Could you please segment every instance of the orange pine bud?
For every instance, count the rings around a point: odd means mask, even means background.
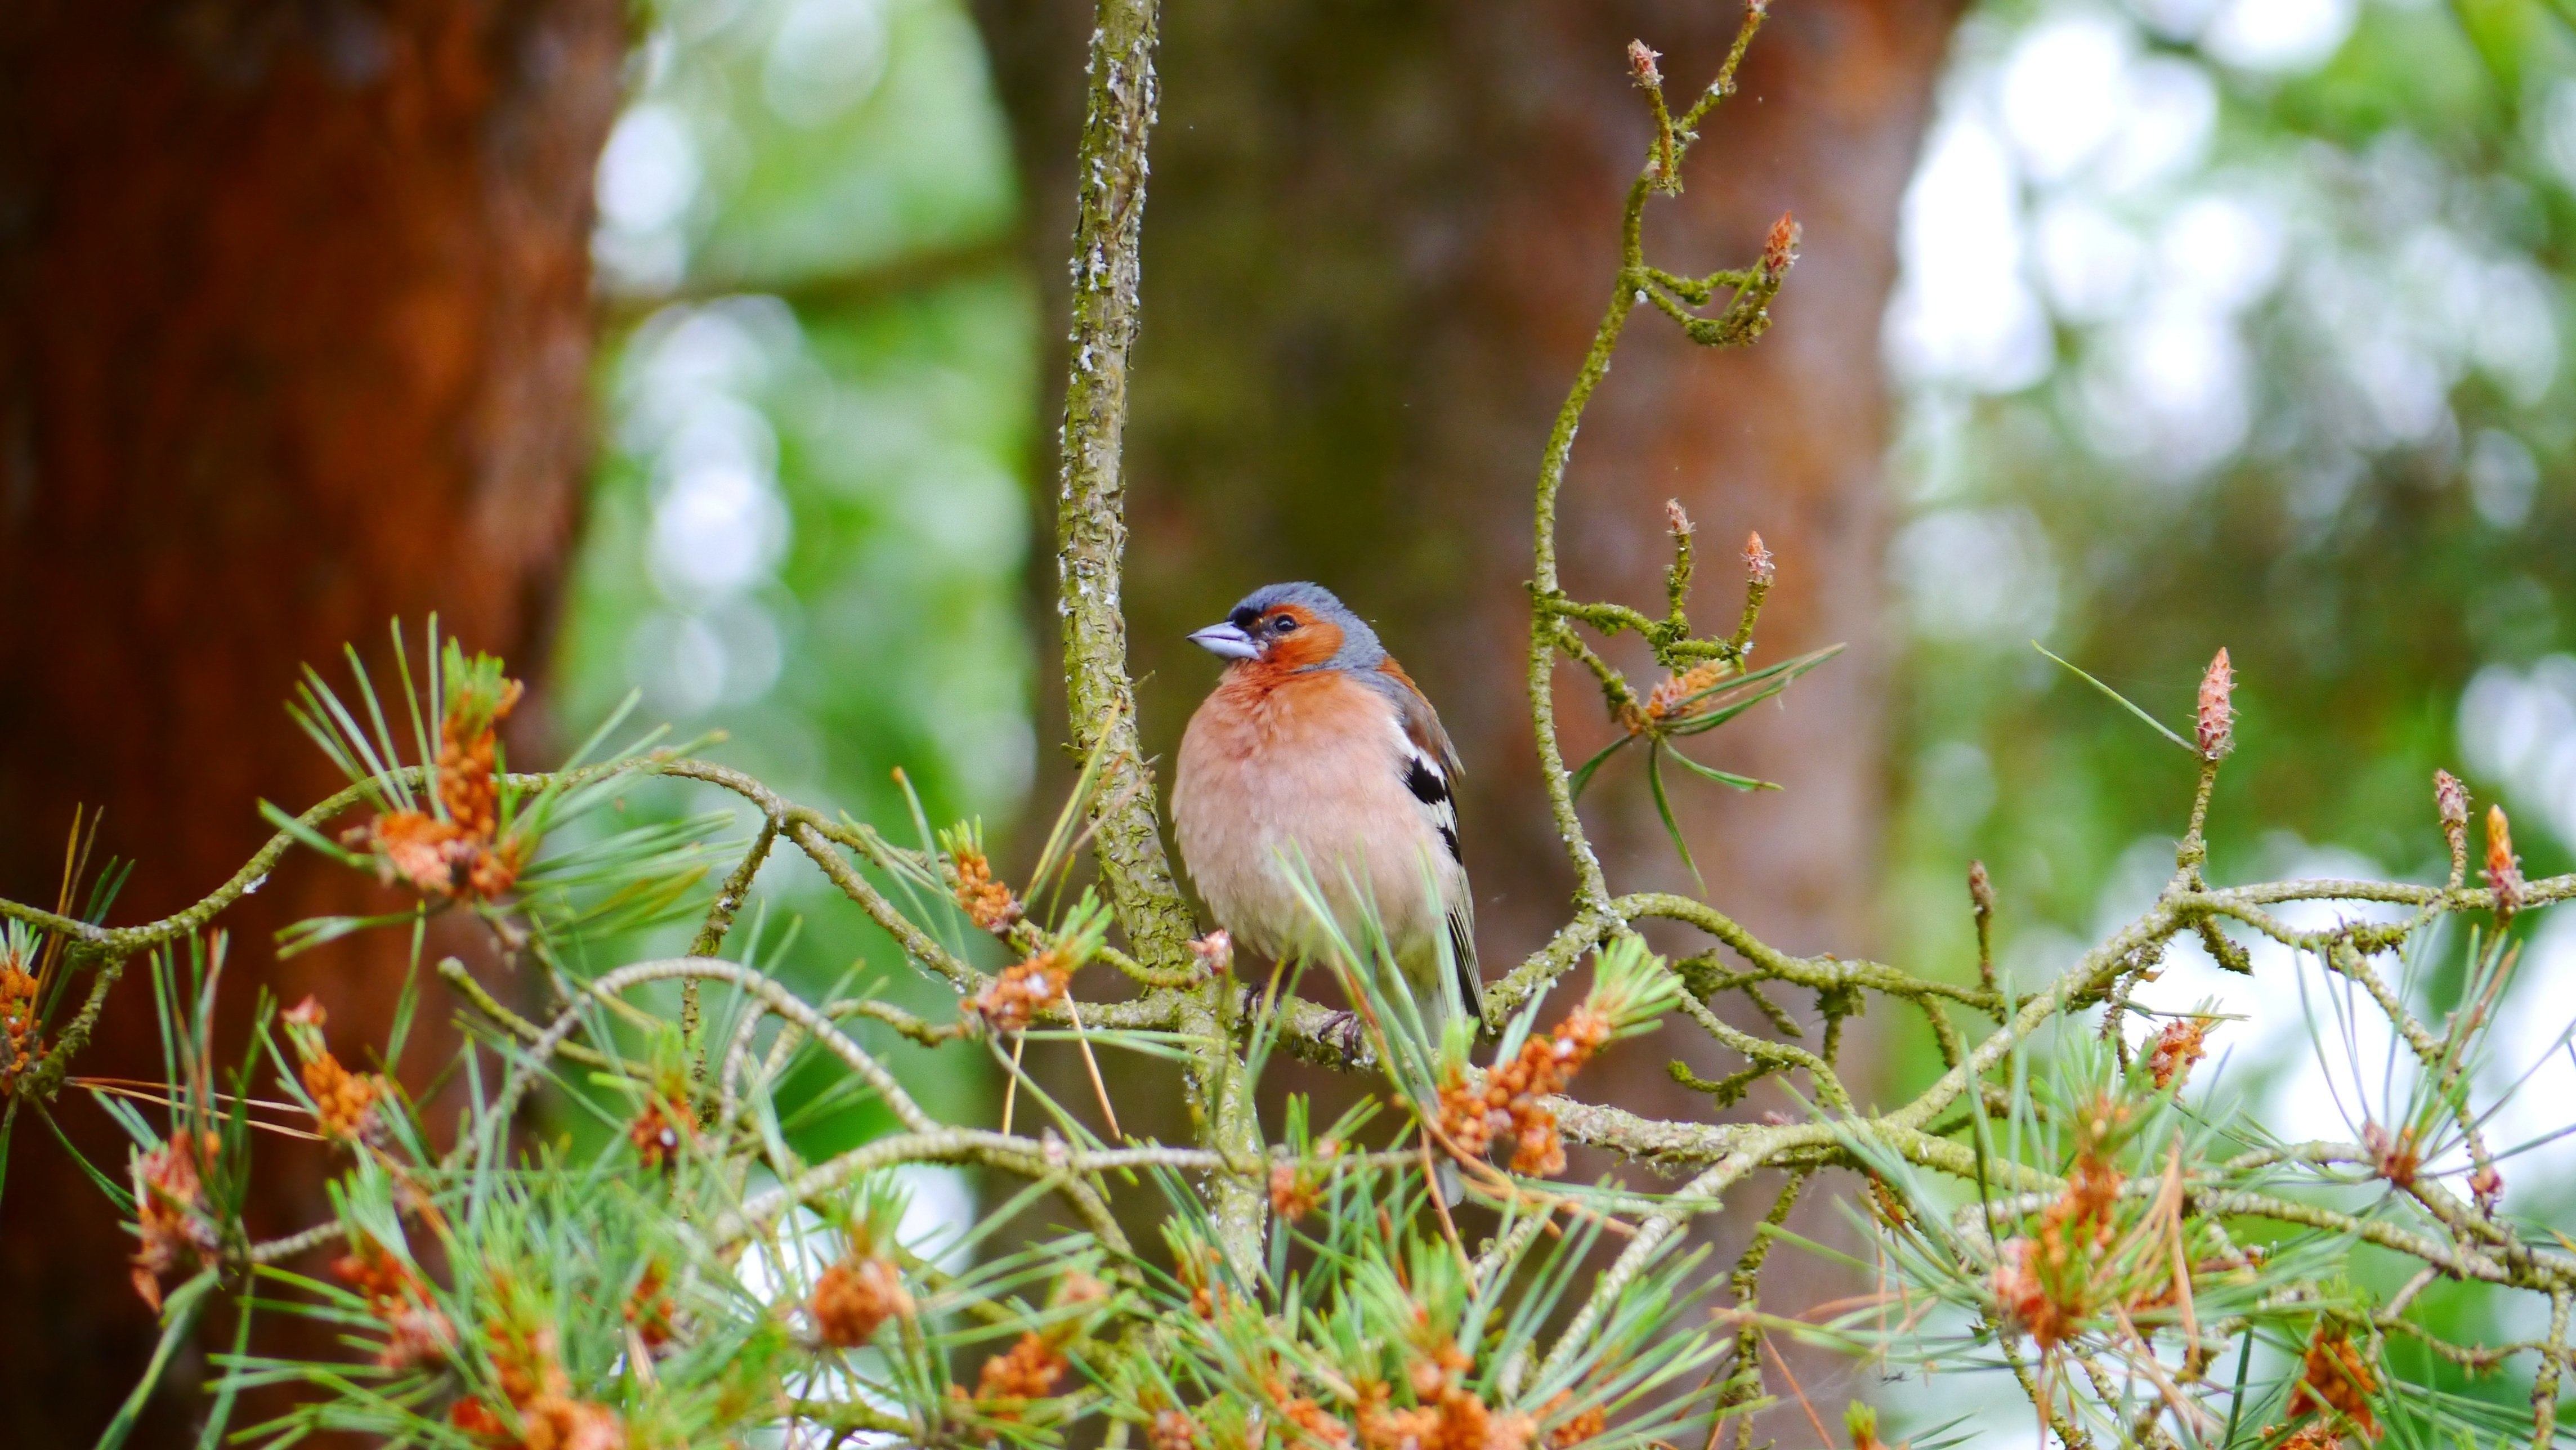
[[[657,1093],[649,1098],[644,1107],[629,1124],[628,1137],[645,1169],[656,1170],[677,1162],[683,1147],[695,1141],[698,1125],[695,1111],[684,1097],[672,1097]]]
[[[385,1327],[387,1337],[376,1358],[382,1367],[399,1370],[443,1363],[456,1341],[452,1323],[434,1302],[429,1288],[413,1267],[373,1239],[361,1239],[353,1253],[334,1262],[332,1272],[365,1300],[369,1310]]]
[[[969,847],[951,852],[955,899],[979,929],[1004,936],[1023,916],[1023,907],[1006,884],[994,877],[987,857],[980,850]]]
[[[2155,1084],[2160,1089],[2187,1075],[2191,1065],[2207,1056],[2204,1041],[2209,1024],[2207,1019],[2177,1019],[2168,1024],[2159,1035],[2148,1061]]]
[[[1760,586],[1769,586],[1777,576],[1772,554],[1768,551],[1760,534],[1756,531],[1749,533],[1742,554],[1750,583]]]
[[[969,1002],[969,1007],[996,1031],[1024,1031],[1035,1013],[1065,999],[1072,968],[1061,953],[1050,948],[1004,970],[993,982]]]
[[[1597,1404],[1573,1411],[1574,1393],[1570,1389],[1560,1391],[1541,1408],[1542,1419],[1566,1416],[1548,1435],[1548,1444],[1560,1450],[1569,1450],[1600,1436],[1606,1428],[1607,1419],[1606,1408]]]
[[[1785,272],[1796,259],[1802,233],[1791,212],[1784,211],[1771,228],[1765,241],[1762,265],[1765,271],[1775,277]]]
[[[201,1171],[211,1164],[221,1146],[215,1133],[179,1133],[147,1152],[136,1152],[131,1160],[138,1246],[132,1257],[132,1282],[139,1296],[157,1312],[161,1307],[160,1279],[210,1262],[218,1249],[218,1239],[206,1206]]]
[[[38,979],[16,956],[0,953],[0,1094],[10,1091],[20,1077],[36,1069],[45,1055],[38,1013]]]
[[[1016,1409],[1029,1400],[1050,1396],[1069,1363],[1065,1355],[1034,1330],[1024,1334],[1009,1350],[988,1358],[980,1369],[975,1397],[996,1418],[1014,1418]]]
[[[623,1317],[648,1350],[659,1350],[677,1335],[674,1323],[675,1305],[668,1290],[665,1273],[659,1263],[649,1263],[623,1308]]]
[[[818,1280],[808,1307],[820,1338],[828,1344],[849,1349],[866,1344],[889,1318],[910,1318],[916,1305],[902,1283],[895,1265],[880,1256],[847,1259],[828,1267]]]
[[[2368,1398],[2377,1388],[2375,1377],[2341,1324],[2320,1322],[2304,1355],[2300,1379],[2288,1406],[2291,1418],[2328,1410],[2341,1414],[2366,1439],[2376,1439],[2380,1431]]]
[[[2483,1213],[2492,1215],[2500,1200],[2504,1187],[2504,1180],[2493,1164],[2489,1163],[2476,1168],[2469,1181],[2473,1197]]]
[[[2362,1132],[2363,1145],[2374,1154],[2377,1174],[2402,1191],[2414,1185],[2422,1166],[2422,1156],[2417,1131],[2410,1126],[2393,1134],[2376,1122],[2365,1122]]]
[[[2495,907],[2500,916],[2510,916],[2523,906],[2526,885],[2512,843],[2508,818],[2500,805],[2491,805],[2486,822],[2486,861],[2484,875],[2495,896]]]

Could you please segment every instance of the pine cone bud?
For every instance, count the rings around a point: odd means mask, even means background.
[[[2463,831],[2468,821],[2469,799],[2465,785],[2446,770],[2437,770],[2434,779],[2438,817],[2444,830],[2451,833]]]
[[[1775,277],[1785,272],[1797,257],[1802,231],[1791,212],[1784,211],[1771,228],[1765,240],[1763,262],[1764,270]]]
[[[1759,533],[1753,531],[1748,536],[1742,555],[1750,583],[1762,586],[1770,585],[1776,576],[1776,566]]]
[[[1659,87],[1663,81],[1658,65],[1660,53],[1651,49],[1641,40],[1632,40],[1628,46],[1627,57],[1634,81],[1641,87]]]
[[[2156,1086],[2160,1089],[2170,1086],[2178,1078],[2186,1077],[2192,1065],[2206,1056],[2205,1038],[2209,1025],[2208,1019],[2187,1018],[2171,1021],[2160,1033],[2148,1058],[2149,1068]]]
[[[2499,1204],[2504,1185],[2500,1172],[2491,1163],[2480,1166],[2470,1178],[2469,1184],[2475,1201],[2483,1213],[2491,1216]]]
[[[850,1257],[827,1268],[818,1280],[807,1309],[823,1343],[847,1349],[865,1345],[887,1319],[912,1317],[916,1307],[893,1263],[879,1256]]]
[[[2491,806],[2487,818],[2487,833],[2485,878],[2494,893],[2496,910],[2499,916],[2508,917],[2523,906],[2525,886],[2518,859],[2513,850],[2508,819],[2501,806]]]
[[[1203,972],[1212,977],[1221,977],[1231,974],[1233,955],[1230,935],[1225,929],[1219,928],[1191,941],[1189,945]]]
[[[2197,744],[2204,760],[2214,762],[2228,754],[2233,748],[2232,726],[2233,718],[2232,693],[2234,681],[2228,653],[2223,647],[2212,660],[2200,685],[2197,712]]]

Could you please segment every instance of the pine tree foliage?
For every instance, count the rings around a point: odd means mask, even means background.
[[[132,1138],[126,1161],[89,1166],[137,1242],[127,1273],[166,1326],[152,1369],[102,1443],[117,1446],[192,1337],[209,1343],[202,1444],[285,1445],[324,1431],[449,1450],[646,1450],[711,1445],[1152,1445],[1157,1450],[1488,1450],[1747,1443],[1786,1337],[1841,1347],[1888,1372],[1993,1370],[2026,1392],[2042,1433],[2070,1447],[2553,1443],[2576,1281],[2576,1250],[2504,1206],[2507,1165],[2541,1143],[2496,1143],[2487,1060],[2533,914],[2576,893],[2576,878],[2524,879],[2502,811],[2489,811],[2475,886],[2469,801],[2447,774],[2434,792],[2452,863],[2445,882],[2209,882],[2204,831],[2213,784],[2237,737],[2228,657],[2213,661],[2189,733],[2154,723],[2198,769],[2171,881],[2147,912],[2041,985],[1778,951],[1699,898],[1610,891],[1573,801],[1614,751],[1571,771],[1557,754],[1555,665],[1588,672],[1664,799],[1663,765],[1753,789],[1678,749],[1824,661],[1752,665],[1754,630],[1778,566],[1754,538],[1734,630],[1702,637],[1688,619],[1695,533],[1677,508],[1666,614],[1570,598],[1555,578],[1556,507],[1577,425],[1628,319],[1654,310],[1708,346],[1749,344],[1796,254],[1788,217],[1749,267],[1694,279],[1645,262],[1640,216],[1665,193],[1764,16],[1756,3],[1715,81],[1676,112],[1652,50],[1629,54],[1656,136],[1627,200],[1612,299],[1541,463],[1530,663],[1532,722],[1577,885],[1567,925],[1490,987],[1485,1022],[1433,1032],[1373,920],[1334,922],[1312,863],[1290,862],[1332,944],[1311,963],[1239,963],[1222,932],[1197,933],[1164,860],[1117,629],[1117,446],[1152,87],[1153,5],[1102,0],[1081,224],[1063,550],[1074,732],[1088,763],[1033,865],[1013,881],[969,822],[903,843],[612,719],[558,770],[512,772],[496,732],[521,693],[501,663],[429,635],[418,673],[396,627],[391,678],[310,673],[289,711],[351,784],[295,814],[233,880],[170,919],[108,927],[120,872],[76,833],[52,908],[0,901],[0,1149],[23,1116],[53,1125],[66,1089],[91,1094]],[[2246,971],[2258,938],[2320,963],[2332,989],[2297,999],[2325,1053],[2381,1021],[2397,1043],[2380,1073],[2353,1062],[2350,1140],[2285,1142],[2207,1087],[2228,1023],[2138,998],[2183,939]],[[246,1035],[219,1038],[212,1007],[230,947],[214,920],[290,851],[311,852],[408,895],[403,911],[299,924],[283,952],[358,932],[409,932],[413,965],[386,1040],[352,1041],[314,1003],[261,1005]],[[814,993],[771,971],[777,937],[746,906],[787,852],[822,870],[956,1006],[924,1017],[849,979]],[[1713,1083],[1705,1119],[1651,1120],[1580,1095],[1584,1066],[1664,1028],[1707,1033],[1745,1065]],[[1786,1221],[1810,1185],[1836,1189],[1869,1243],[1862,1296],[1784,1311],[1763,1302],[1762,1271]],[[1842,1056],[1846,1025],[1875,1000],[1926,1020],[1948,1071],[1925,1091],[1882,1110]],[[73,1075],[111,984],[134,962],[149,974],[167,1065],[158,1084]],[[255,1239],[244,1194],[274,1138],[319,1139],[334,1159],[330,1215],[298,1233]],[[999,1124],[942,1119],[910,1093],[884,1050],[894,1038],[937,1052],[989,1054],[1011,1078]],[[2495,1343],[2454,1343],[2409,1311],[2446,1278],[2536,1301],[2545,1331]],[[1195,1132],[1176,1144],[1121,1133],[1104,1058],[1179,1069]],[[1371,1091],[1329,1125],[1297,1099],[1266,1121],[1255,1088],[1282,1051],[1358,1074]],[[733,792],[753,819],[619,826],[620,792],[669,777]],[[969,1220],[919,1226],[912,1169],[967,1165],[1004,1190]],[[432,1075],[406,1054],[424,972],[464,1001],[462,1048]],[[1773,1206],[1730,1270],[1690,1244],[1692,1224],[1760,1184]],[[427,920],[464,914],[494,941],[501,979],[422,959]],[[1027,1040],[1073,1042],[1097,1102],[1060,1103],[1018,1065]],[[1565,1177],[1570,1145],[1689,1175],[1676,1189]],[[1640,690],[1584,636],[1640,635],[1666,676]],[[799,1152],[813,1122],[865,1111],[886,1130],[828,1154]],[[260,1331],[287,1318],[329,1327],[337,1353],[287,1354]],[[1809,1106],[1801,1117],[1726,1115],[1765,1078]],[[2396,908],[2301,930],[2279,913],[2293,901]],[[1672,959],[1638,934],[1649,918],[1695,929],[1715,945]],[[684,955],[634,958],[640,928],[694,921]],[[2414,1266],[2394,1295],[2364,1287],[2365,1256]],[[2463,1391],[2464,1375],[2518,1376],[2520,1403]],[[1132,1242],[1118,1209],[1145,1202],[1161,1220],[1156,1241]],[[245,1423],[244,1393],[282,1388],[292,1409]],[[1739,993],[1773,1031],[1739,1028],[1711,1004]],[[1875,1416],[1856,1405],[1843,1422],[1856,1450],[1880,1444]],[[1334,978],[1347,1015],[1298,994],[1314,973]],[[1982,934],[1997,906],[1975,866],[1968,902]]]

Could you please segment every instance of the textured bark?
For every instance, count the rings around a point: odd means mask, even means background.
[[[1132,529],[1126,604],[1145,742],[1166,757],[1215,668],[1180,638],[1262,582],[1312,577],[1370,616],[1440,708],[1466,760],[1463,815],[1489,975],[1519,960],[1564,919],[1572,878],[1538,788],[1523,684],[1532,494],[1542,443],[1613,281],[1619,201],[1651,134],[1622,53],[1633,36],[1659,48],[1677,97],[1713,74],[1740,16],[1730,5],[1542,0],[1391,6],[1327,0],[1310,6],[1192,5],[1169,13],[1127,453]],[[1649,208],[1648,258],[1679,273],[1745,265],[1783,209],[1804,223],[1805,247],[1760,344],[1744,352],[1697,349],[1653,316],[1634,321],[1573,454],[1561,542],[1568,590],[1660,611],[1663,500],[1678,496],[1703,527],[1697,618],[1723,634],[1738,603],[1732,549],[1758,527],[1781,561],[1756,662],[1839,640],[1855,648],[1766,710],[1692,743],[1704,759],[1786,784],[1785,792],[1738,797],[1673,771],[1679,806],[1715,903],[1787,950],[1861,952],[1871,944],[1870,886],[1882,815],[1881,470],[1887,418],[1877,331],[1894,270],[1894,229],[1956,0],[1783,0],[1686,170],[1687,195]],[[978,0],[1030,176],[1041,256],[1068,232],[1082,6]],[[1688,886],[1631,757],[1609,767],[1583,804],[1615,889]],[[1663,1075],[1663,1057],[1684,1054],[1708,1077],[1740,1065],[1674,1031],[1587,1073],[1586,1094],[1656,1116],[1706,1116],[1706,1104]],[[1569,757],[1579,760],[1610,736],[1586,677],[1559,675]],[[1650,682],[1641,650],[1616,654]]]
[[[75,801],[107,809],[101,849],[139,861],[117,921],[185,904],[225,877],[267,835],[253,801],[305,804],[334,786],[327,764],[279,713],[300,661],[331,666],[343,640],[381,659],[387,619],[439,613],[448,632],[524,664],[539,658],[573,522],[588,428],[590,171],[614,110],[625,23],[617,0],[21,0],[0,9],[0,679],[0,893],[48,902]],[[139,1369],[151,1328],[118,1271],[128,1243],[39,1123],[20,1123],[0,1219],[0,1390],[13,1446],[87,1445]],[[314,989],[351,1030],[380,1031],[398,983],[399,943],[368,944],[275,965],[268,936],[293,916],[360,905],[365,893],[304,863],[232,912],[234,1011],[263,983],[286,1002]],[[139,968],[130,973],[81,1072],[157,1077],[158,1044]],[[262,1216],[301,1226],[320,1206],[312,1177],[264,1178]],[[66,1096],[62,1119],[114,1169],[124,1160],[94,1108]],[[174,1411],[143,1437],[156,1444],[180,1428]]]

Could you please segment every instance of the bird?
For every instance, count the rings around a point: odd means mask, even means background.
[[[1344,940],[1359,945],[1362,910],[1373,905],[1394,958],[1437,1044],[1453,1009],[1480,1029],[1483,1008],[1470,893],[1454,797],[1461,766],[1434,707],[1369,626],[1323,586],[1298,582],[1267,585],[1249,594],[1221,621],[1187,637],[1227,661],[1219,682],[1190,718],[1179,749],[1169,808],[1181,857],[1212,913],[1234,942],[1278,961],[1322,961],[1331,937],[1295,889],[1296,862],[1310,871]],[[1455,993],[1440,978],[1454,972]]]

